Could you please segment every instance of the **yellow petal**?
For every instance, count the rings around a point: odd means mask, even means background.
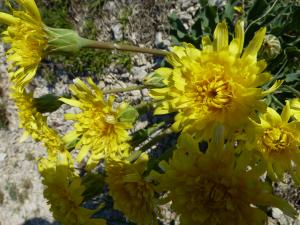
[[[173,70],[169,68],[163,67],[161,68],[159,68],[155,70],[155,73],[157,73],[165,78],[167,78],[171,75]]]
[[[292,99],[290,103],[291,107],[291,110],[294,117],[299,121],[300,121],[300,102],[298,98],[294,99]]]
[[[22,5],[34,18],[40,21],[41,21],[41,18],[39,10],[34,0],[18,0],[18,3]]]
[[[59,101],[61,101],[67,104],[75,107],[79,107],[80,109],[81,105],[81,102],[74,99],[63,98],[59,98]]]
[[[211,51],[213,48],[213,47],[210,37],[208,35],[204,35],[202,38],[202,49],[205,50]]]
[[[228,30],[226,22],[223,22],[218,24],[214,32],[214,40],[213,42],[214,50],[219,51],[220,51],[228,46]]]
[[[235,37],[230,44],[230,51],[239,56],[242,52],[243,51],[244,39],[244,22],[242,21],[238,21],[235,26]]]
[[[284,81],[282,80],[278,80],[271,86],[273,87],[271,87],[267,90],[262,92],[263,95],[267,95],[273,92],[279,88]]]
[[[264,119],[272,125],[270,126],[275,126],[281,124],[282,122],[281,116],[273,109],[269,107],[268,106],[267,111],[263,116]]]
[[[180,68],[175,68],[173,71],[173,75],[174,85],[178,90],[183,91],[185,90],[185,86],[186,84],[185,80],[182,75]]]
[[[74,130],[72,131],[71,131],[68,133],[63,137],[63,141],[68,144],[71,143],[75,140],[81,135],[79,134]]]
[[[250,42],[248,46],[245,50],[243,54],[242,58],[248,58],[246,57],[255,58],[257,57],[257,54],[260,49],[264,39],[266,31],[266,27],[262,28],[258,31],[255,33],[254,37]]]
[[[76,162],[81,162],[87,154],[89,152],[90,148],[90,146],[88,145],[83,145],[81,149],[80,150],[80,151],[77,156],[76,160],[78,161]]]
[[[14,24],[18,22],[18,19],[15,17],[9,14],[0,12],[0,23],[4,23],[8,25]]]
[[[288,123],[289,120],[292,114],[291,111],[290,106],[290,102],[288,101],[286,101],[286,104],[282,111],[281,116],[283,122]]]
[[[78,118],[78,114],[70,114],[68,113],[64,115],[64,119],[67,120],[76,120]]]
[[[241,54],[243,49],[244,41],[244,22],[242,21],[238,21],[235,27],[235,37],[239,44],[239,52],[237,53]]]

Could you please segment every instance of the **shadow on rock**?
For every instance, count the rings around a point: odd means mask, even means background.
[[[31,219],[30,219],[24,222],[22,225],[59,225],[59,223],[55,222],[54,223],[50,223],[50,222],[42,218],[33,218]]]

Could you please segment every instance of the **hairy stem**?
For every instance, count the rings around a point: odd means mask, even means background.
[[[85,39],[83,39],[84,43],[86,44],[82,45],[86,48],[93,48],[102,49],[117,50],[126,51],[142,53],[157,55],[165,56],[171,54],[171,53],[165,50],[155,49],[148,48],[142,47],[132,46],[134,45],[123,44],[108,42],[96,41]]]

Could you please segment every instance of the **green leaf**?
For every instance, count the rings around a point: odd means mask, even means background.
[[[60,96],[56,96],[52,94],[47,94],[38,98],[34,98],[34,104],[38,112],[43,113],[49,112],[53,112],[57,110],[63,103],[64,102],[59,101]]]
[[[269,4],[264,0],[256,0],[253,5],[249,11],[248,18],[248,20],[254,20],[262,16],[263,14],[270,4]]]
[[[82,182],[85,187],[85,190],[83,194],[84,198],[84,201],[89,200],[103,193],[103,189],[105,185],[105,178],[103,174],[100,174],[88,173],[83,177],[82,178]]]
[[[286,77],[285,81],[288,83],[293,82],[300,81],[300,70],[296,71],[298,72],[287,74]]]

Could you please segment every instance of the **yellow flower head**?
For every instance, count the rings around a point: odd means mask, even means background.
[[[112,197],[114,201],[114,208],[121,211],[132,221],[140,225],[147,225],[151,224],[155,225],[157,222],[154,211],[155,208],[154,193],[153,185],[145,180],[143,174],[147,166],[148,158],[146,154],[142,154],[138,160],[132,164],[129,162],[124,160],[112,159],[107,160],[106,168],[107,176],[106,180],[108,184],[109,188],[109,192]]]
[[[11,96],[15,103],[18,109],[19,123],[20,128],[24,128],[24,134],[22,140],[30,136],[36,141],[41,141],[46,148],[48,152],[48,157],[56,157],[57,152],[63,152],[67,151],[64,143],[58,133],[47,125],[47,118],[37,111],[35,106],[33,97],[33,93],[28,94],[24,89],[22,90],[14,86],[11,89]]]
[[[11,48],[7,51],[8,60],[12,62],[10,70],[11,78],[21,90],[33,78],[47,46],[47,40],[40,14],[34,0],[18,0],[18,2],[22,8],[21,10],[15,10],[9,5],[12,11],[12,15],[0,12],[0,22],[8,25],[7,30],[3,32],[3,41],[10,44]]]
[[[41,174],[43,178],[43,183],[46,187],[44,191],[44,196],[48,201],[51,206],[50,210],[53,212],[53,217],[63,225],[103,225],[107,223],[101,219],[93,219],[89,218],[96,212],[94,210],[90,210],[80,207],[83,201],[83,197],[82,195],[85,190],[85,187],[81,183],[80,177],[75,173],[72,161],[70,159],[70,155],[66,154],[58,154],[57,159],[53,160],[45,159],[40,160],[38,167]]]
[[[240,20],[236,25],[234,38],[228,45],[228,32],[226,23],[224,22],[218,24],[214,32],[214,39],[212,43],[208,36],[204,36],[202,40],[202,50],[197,49],[190,44],[185,43],[180,46],[171,48],[173,53],[167,59],[174,69],[162,68],[155,71],[166,79],[164,81],[166,87],[162,88],[152,89],[150,93],[154,99],[160,100],[154,114],[163,114],[173,112],[178,112],[175,118],[175,122],[172,127],[176,131],[184,130],[194,135],[208,137],[212,132],[213,123],[222,123],[225,127],[227,133],[243,126],[248,122],[248,117],[258,111],[264,110],[266,106],[262,101],[262,97],[276,88],[280,83],[276,83],[269,91],[264,91],[258,87],[266,83],[271,78],[270,74],[263,72],[267,65],[265,61],[257,61],[257,54],[263,42],[266,30],[265,28],[260,29],[255,35],[247,47],[243,52],[244,38],[244,24]]]
[[[273,179],[277,178],[282,179],[284,172],[288,171],[293,173],[295,182],[300,182],[300,153],[299,149],[300,143],[300,121],[290,121],[291,117],[293,114],[290,106],[290,102],[286,100],[286,105],[283,109],[281,115],[271,108],[268,108],[264,114],[260,115],[260,123],[254,122],[254,129],[248,131],[255,135],[255,140],[248,143],[251,143],[249,147],[260,152],[267,163],[268,173]]]
[[[127,157],[129,153],[130,147],[127,142],[130,138],[127,130],[133,127],[131,123],[124,121],[120,121],[120,117],[122,113],[129,106],[124,102],[117,107],[113,107],[114,97],[110,96],[107,102],[103,99],[103,94],[90,77],[88,80],[89,86],[79,79],[74,79],[74,85],[70,85],[70,89],[74,97],[71,99],[63,98],[60,100],[72,106],[80,108],[81,112],[77,114],[66,114],[64,119],[77,121],[74,126],[75,129],[66,135],[64,139],[67,143],[71,143],[79,139],[76,145],[76,148],[80,149],[77,159],[80,163],[89,151],[91,154],[87,164],[87,168],[90,169],[97,165],[100,159],[102,159],[106,156],[116,156]]]
[[[171,208],[180,215],[181,225],[188,225],[194,224],[201,225],[262,225],[267,218],[266,214],[256,206],[272,206],[280,208],[286,213],[291,216],[295,216],[295,212],[288,203],[272,195],[272,190],[269,184],[260,182],[261,170],[255,167],[249,170],[247,166],[251,159],[246,151],[241,154],[238,158],[234,155],[234,150],[232,144],[228,143],[224,146],[224,137],[215,135],[205,154],[200,151],[197,143],[189,134],[183,133],[178,140],[178,146],[168,164],[164,160],[160,165],[166,174],[159,174],[153,171],[150,176],[159,182],[158,190],[168,192],[168,198],[172,203]]]

